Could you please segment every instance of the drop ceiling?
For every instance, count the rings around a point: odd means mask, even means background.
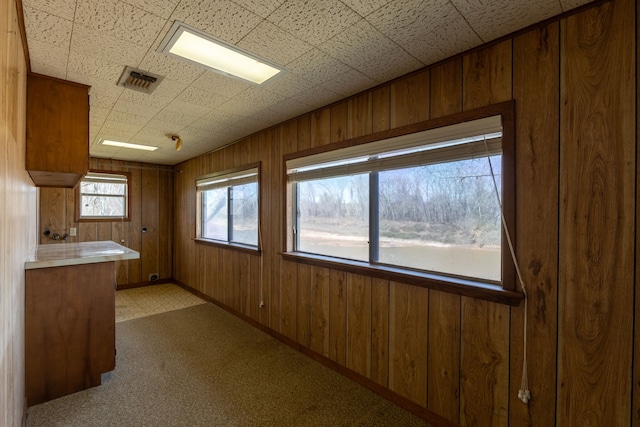
[[[233,142],[260,130],[339,100],[589,2],[584,0],[209,0],[22,0],[32,72],[90,85],[90,154],[95,157],[173,165]],[[186,24],[284,67],[287,73],[262,86],[243,82],[157,52],[158,47],[176,19]],[[117,86],[126,65],[165,77],[154,92],[149,95]],[[146,152],[100,145],[102,139],[158,146],[158,151]],[[184,142],[182,150],[177,152],[167,134],[179,135]]]

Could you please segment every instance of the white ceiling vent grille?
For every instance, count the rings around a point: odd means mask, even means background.
[[[127,66],[124,71],[118,83],[118,85],[126,88],[148,94],[154,91],[156,87],[160,84],[164,77],[152,73]]]

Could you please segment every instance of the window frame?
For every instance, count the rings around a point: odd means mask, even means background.
[[[131,202],[131,173],[124,171],[113,171],[97,169],[91,169],[78,183],[75,188],[75,195],[76,199],[75,208],[75,222],[79,223],[88,222],[121,222],[123,221],[130,222],[131,208],[130,210]],[[123,217],[82,217],[81,214],[82,194],[81,189],[81,185],[84,180],[90,173],[116,175],[125,176],[127,179],[125,201],[126,205],[125,207],[126,215]]]
[[[293,239],[294,239],[293,227],[296,220],[293,216],[294,196],[293,185],[287,178],[287,161],[300,158],[387,139],[498,115],[502,118],[502,213],[512,238],[515,243],[515,190],[516,186],[515,163],[515,101],[509,101],[426,121],[314,148],[283,156],[284,192],[283,196],[285,201],[283,215],[286,220],[281,255],[285,260],[361,274],[438,290],[511,305],[518,305],[524,295],[516,289],[516,280],[515,267],[510,253],[506,234],[501,226],[501,282],[497,284],[486,281],[417,270],[403,267],[358,261],[294,251]],[[370,220],[375,213],[374,209],[370,209]]]
[[[224,248],[252,254],[261,253],[261,184],[261,162],[255,162],[238,167],[215,172],[197,177],[194,182],[194,186],[196,190],[196,209],[195,236],[193,239],[196,243],[211,246]],[[221,178],[227,175],[231,175],[250,170],[257,169],[256,179],[257,189],[257,230],[258,236],[256,246],[253,245],[230,241],[228,233],[226,241],[202,237],[203,220],[202,215],[203,202],[202,191],[197,189],[197,182],[202,180],[209,179]],[[227,189],[227,231],[229,234],[232,227],[233,217],[231,209],[232,205],[229,196],[232,186],[222,187]]]

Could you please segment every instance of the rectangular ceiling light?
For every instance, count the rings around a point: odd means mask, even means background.
[[[256,56],[243,51],[236,47],[177,21],[176,20],[160,45],[157,51],[206,66],[214,71],[222,74],[240,78],[259,85],[265,82],[284,70],[280,67]]]
[[[116,141],[108,140],[102,140],[100,143],[103,145],[114,146],[118,147],[134,149],[150,151],[154,151],[158,149],[158,147],[152,146],[142,145],[130,143]]]

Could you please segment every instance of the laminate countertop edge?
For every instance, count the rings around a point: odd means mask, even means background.
[[[112,241],[96,241],[98,242],[62,243],[39,245],[30,259],[27,260],[24,265],[25,270],[54,267],[78,265],[122,260],[139,259],[141,255],[136,251],[119,244]]]

